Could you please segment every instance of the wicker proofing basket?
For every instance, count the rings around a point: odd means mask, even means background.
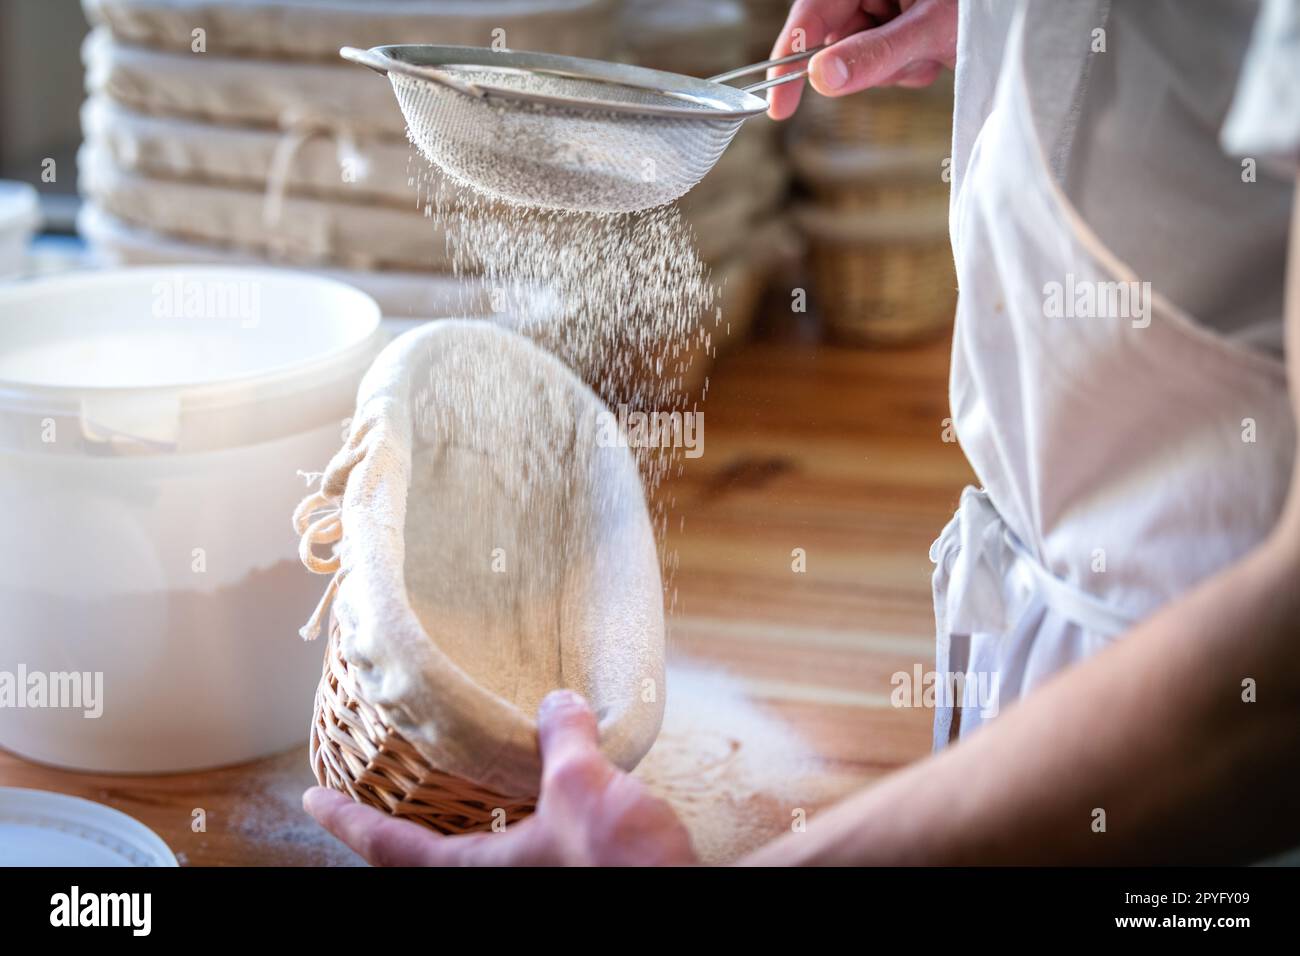
[[[944,176],[947,147],[931,145],[918,147],[829,146],[814,140],[798,139],[789,146],[794,173],[820,206],[860,213],[893,213],[937,206],[948,202],[949,186]]]
[[[956,286],[951,249],[946,229],[946,206],[919,210],[908,216],[867,218],[813,208],[798,209],[797,219],[807,239],[813,291],[829,330],[837,339],[854,344],[897,346],[923,341],[946,330],[951,325],[956,303]]]
[[[924,89],[881,88],[846,97],[804,96],[793,124],[798,135],[830,145],[922,146],[929,145],[945,146],[951,142],[952,118],[952,74],[945,72],[932,86]]]
[[[320,785],[348,793],[354,800],[445,833],[455,834],[487,829],[495,822],[509,824],[530,815],[534,808],[533,799],[503,797],[471,782],[431,768],[414,747],[358,694],[349,664],[340,652],[337,623],[332,620],[322,676],[316,695],[309,745],[311,766]]]
[[[318,782],[377,808],[448,834],[494,827],[531,813],[542,772],[533,714],[547,691],[563,685],[584,694],[597,714],[601,750],[612,763],[630,772],[651,747],[662,721],[663,695],[645,690],[663,687],[663,610],[659,560],[635,459],[629,448],[596,439],[597,416],[611,412],[561,361],[518,334],[480,320],[441,320],[410,330],[386,346],[362,381],[347,438],[293,514],[301,561],[313,572],[332,576],[319,605],[300,633],[314,639],[329,609],[329,639],[310,732],[309,755]],[[494,543],[509,550],[515,570],[507,575],[465,556],[488,553]],[[529,418],[495,399],[503,383],[531,401]],[[545,518],[563,501],[564,528]],[[530,505],[519,504],[526,478]],[[492,458],[511,441],[511,455]],[[487,482],[482,461],[494,465]]]

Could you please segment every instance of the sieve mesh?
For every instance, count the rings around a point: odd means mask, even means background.
[[[712,168],[735,134],[743,120],[645,115],[469,95],[431,82],[392,72],[388,73],[412,141],[429,161],[460,184],[505,202],[573,211],[623,213],[661,206],[684,195]],[[653,106],[671,105],[707,112],[715,106],[661,92],[565,76],[467,67],[443,68],[460,79],[490,88]]]

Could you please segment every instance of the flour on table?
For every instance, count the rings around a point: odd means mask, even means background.
[[[251,843],[275,865],[362,866],[365,861],[323,828],[302,807],[302,797],[305,789],[317,785],[302,749],[296,749],[285,754],[265,760],[254,767],[236,795],[228,824],[229,829]],[[212,820],[209,825],[216,830],[222,821]]]
[[[808,814],[826,798],[819,778],[823,761],[793,728],[749,699],[740,680],[725,672],[680,659],[668,662],[666,707],[663,726],[656,743],[634,772],[655,794],[669,802],[687,827],[700,860],[713,864],[730,862],[790,830],[798,809]]]

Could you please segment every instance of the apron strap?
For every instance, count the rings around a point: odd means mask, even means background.
[[[1031,609],[1048,608],[1081,628],[1111,639],[1131,627],[1135,620],[1092,595],[1052,574],[1010,530],[984,490],[968,487],[963,490],[959,508],[932,547],[930,555],[935,564],[933,587],[936,622],[936,672],[942,681],[969,670],[970,637],[974,634],[1005,635]],[[956,712],[965,702],[944,700],[937,702],[933,732],[934,750],[939,751],[950,743]]]
[[[952,634],[1004,633],[1010,630],[1025,607],[1034,599],[1082,628],[1105,637],[1115,637],[1134,625],[1135,619],[1050,572],[1010,530],[984,490],[968,487],[963,492],[958,510],[931,549],[931,558],[935,563],[934,590],[940,645]]]
[[[1108,638],[1116,637],[1132,627],[1136,621],[1098,598],[1054,575],[1034,557],[1008,528],[1005,533],[1005,540],[1015,555],[1014,568],[1033,592],[1039,596],[1043,604],[1084,629]]]

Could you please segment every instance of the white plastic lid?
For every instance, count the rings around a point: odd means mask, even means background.
[[[23,447],[57,453],[131,454],[209,450],[257,443],[344,418],[352,408],[354,385],[380,346],[379,307],[366,294],[336,281],[286,270],[182,267],[131,269],[44,278],[0,288],[0,447]],[[37,445],[53,419],[59,440]],[[68,425],[77,441],[66,441]]]
[[[0,788],[0,867],[26,866],[107,867],[176,867],[178,863],[173,853],[156,833],[132,817],[99,803],[58,793],[18,788]]]
[[[33,232],[39,227],[41,219],[38,195],[36,190],[27,183],[5,180],[0,180],[0,233],[15,232]]]

